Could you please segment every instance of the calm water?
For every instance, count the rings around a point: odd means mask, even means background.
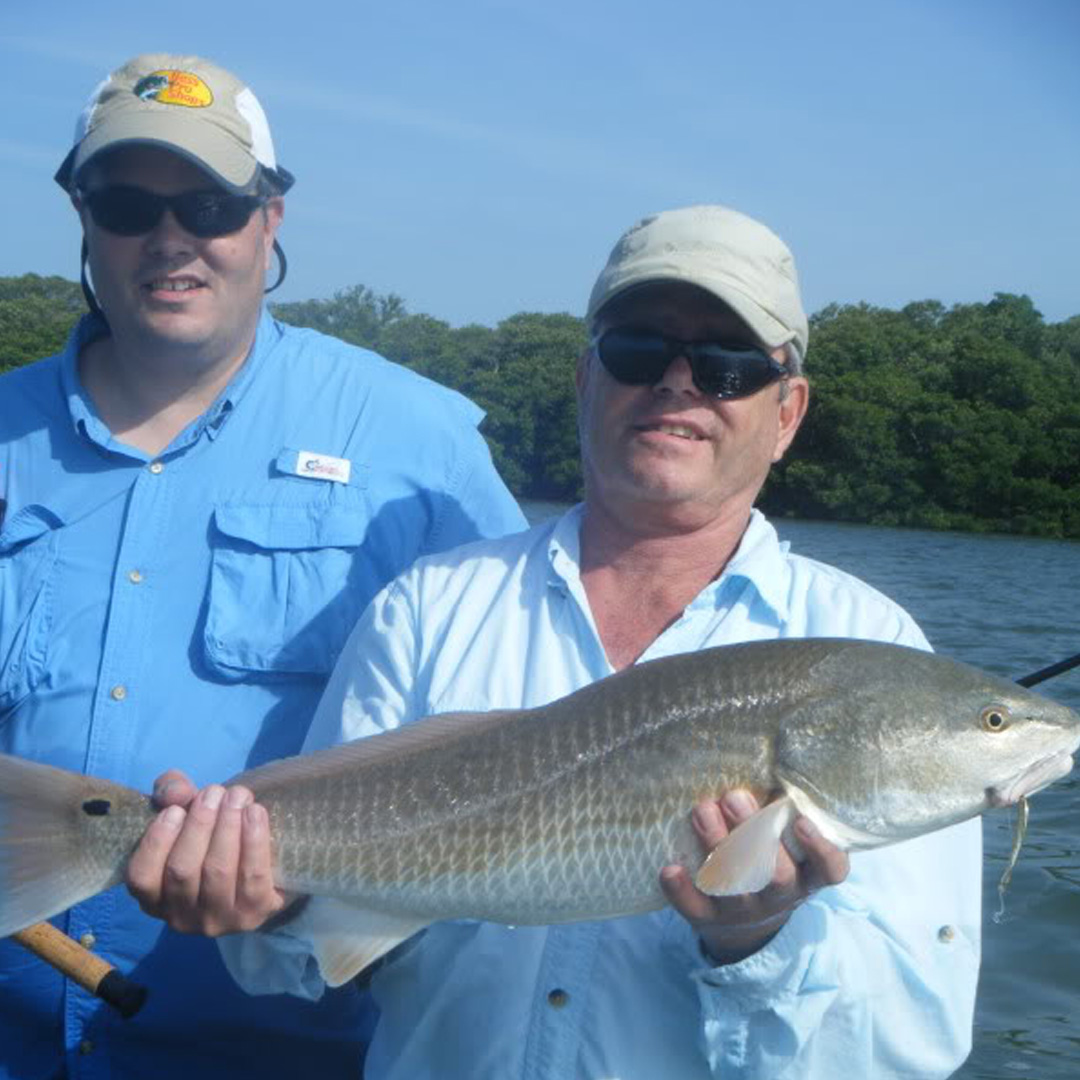
[[[1080,651],[1080,543],[781,521],[777,529],[796,551],[846,569],[897,600],[917,619],[937,651],[1014,679]],[[1006,899],[1006,916],[1000,923],[991,918],[998,909],[997,883],[1011,847],[1012,816],[1002,811],[985,816],[984,957],[978,1000],[973,1054],[956,1076],[965,1080],[1078,1080],[1080,1076],[1080,771],[1034,798],[1027,838]],[[1040,685],[1047,695],[1080,710],[1080,668]],[[561,509],[548,504],[526,505],[526,513],[533,522]]]

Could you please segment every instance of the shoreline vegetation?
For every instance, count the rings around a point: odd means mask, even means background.
[[[813,388],[810,411],[790,458],[774,468],[759,504],[772,516],[1080,540],[1080,316],[1048,324],[1027,296],[999,292],[988,302],[951,306],[925,299],[895,310],[860,304],[827,306],[812,316],[807,372]],[[269,304],[273,314],[284,322],[316,329],[380,353],[470,397],[488,413],[482,428],[503,478],[518,499],[569,502],[581,496],[573,368],[586,339],[584,320],[568,314],[518,313],[491,327],[476,324],[456,327],[428,315],[409,312],[402,298],[356,285],[327,299]],[[0,372],[58,352],[85,305],[77,282],[28,274],[0,279]]]

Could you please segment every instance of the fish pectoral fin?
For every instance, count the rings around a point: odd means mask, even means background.
[[[289,924],[289,932],[309,941],[323,979],[330,988],[340,986],[357,975],[400,943],[429,925],[428,920],[376,911],[333,898],[324,896],[313,898],[297,918]]]
[[[697,887],[710,896],[726,896],[758,892],[769,884],[773,876],[782,835],[797,813],[791,798],[784,796],[769,804],[739,825],[711,851],[696,876]]]

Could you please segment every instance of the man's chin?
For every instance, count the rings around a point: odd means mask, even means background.
[[[145,343],[165,349],[190,350],[199,350],[206,347],[213,339],[213,335],[207,331],[207,327],[196,324],[189,320],[171,319],[173,320],[151,320],[143,324],[141,336]]]
[[[675,512],[680,507],[690,504],[700,503],[703,494],[700,488],[686,483],[686,476],[659,476],[653,473],[643,477],[635,477],[632,482],[621,487],[621,492],[627,500],[660,510],[668,508]]]

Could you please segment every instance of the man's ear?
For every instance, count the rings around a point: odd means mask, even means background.
[[[575,371],[575,384],[579,400],[583,392],[588,378],[588,369],[590,358],[590,351],[587,347],[578,354]]]
[[[265,257],[266,261],[266,270],[269,271],[273,256],[273,249],[278,229],[283,221],[284,213],[284,199],[280,196],[273,196],[267,201],[263,208]]]
[[[772,458],[773,463],[781,460],[794,438],[806,414],[810,391],[808,381],[803,377],[797,376],[788,379],[783,385],[786,389],[786,394],[779,404],[777,438]]]

